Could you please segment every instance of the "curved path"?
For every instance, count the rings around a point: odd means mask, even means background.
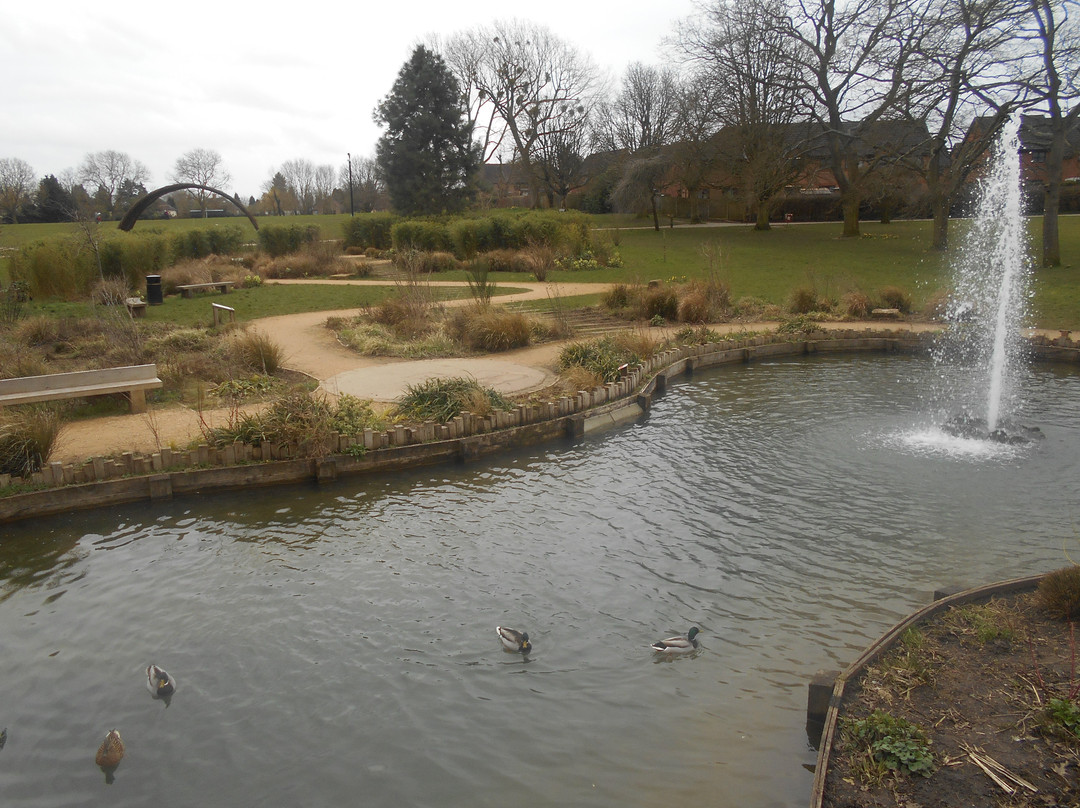
[[[470,376],[485,386],[510,395],[542,388],[555,381],[558,355],[564,343],[545,344],[489,356],[446,359],[408,360],[360,356],[340,344],[324,324],[328,317],[356,315],[357,309],[301,313],[253,320],[252,325],[270,335],[285,351],[285,366],[319,380],[321,389],[330,394],[348,393],[363,399],[388,402],[398,398],[407,387],[438,376]],[[227,424],[241,414],[231,409],[194,410],[183,405],[151,409],[147,414],[111,416],[66,424],[51,459],[66,462],[125,451],[152,452],[164,446],[182,447],[211,427]],[[505,287],[523,290],[498,297],[499,302],[534,300],[590,294],[606,290],[610,284],[583,284],[508,283]],[[922,323],[824,323],[822,327],[924,330],[938,327]],[[275,283],[388,285],[386,280],[280,280]],[[776,323],[710,325],[721,333],[775,328]],[[432,285],[465,285],[459,282],[432,282]],[[462,305],[470,300],[446,301],[445,305]]]

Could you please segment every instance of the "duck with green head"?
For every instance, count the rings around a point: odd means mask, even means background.
[[[679,655],[692,653],[698,649],[700,643],[696,638],[700,631],[698,627],[691,627],[686,636],[676,636],[663,639],[653,643],[650,647],[654,652],[671,655]]]

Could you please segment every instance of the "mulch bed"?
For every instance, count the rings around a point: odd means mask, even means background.
[[[1046,718],[1047,701],[1080,690],[1080,627],[1048,618],[1035,604],[1034,592],[1000,596],[981,603],[952,607],[910,630],[887,654],[847,684],[825,781],[823,807],[838,808],[997,806],[1080,806],[1080,740]],[[919,726],[930,739],[936,767],[929,777],[883,770],[870,764],[866,746],[848,742],[843,727],[876,711],[881,710]],[[1014,775],[1035,789],[1021,785]]]

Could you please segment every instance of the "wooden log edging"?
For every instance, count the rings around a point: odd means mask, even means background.
[[[863,673],[864,669],[890,650],[908,629],[954,606],[987,599],[994,596],[1034,590],[1046,574],[1041,574],[997,582],[961,591],[954,594],[936,593],[934,601],[896,624],[871,645],[852,663],[835,677],[822,729],[809,808],[821,808],[831,752],[836,735],[840,712],[847,683]]]
[[[332,480],[342,476],[403,469],[444,462],[467,460],[507,448],[566,437],[576,440],[594,428],[641,415],[649,410],[653,397],[666,393],[668,380],[706,368],[778,357],[861,351],[924,352],[934,335],[901,331],[871,332],[848,330],[797,336],[773,335],[671,348],[628,370],[619,381],[540,404],[521,405],[483,417],[465,412],[444,424],[397,425],[383,433],[367,429],[361,436],[337,436],[337,449],[321,459],[299,458],[294,448],[271,445],[234,444],[223,447],[199,446],[186,450],[163,449],[148,456],[125,452],[117,457],[95,457],[78,464],[50,463],[28,481],[47,488],[0,497],[0,523],[73,510],[144,500],[155,500],[202,490]],[[16,482],[6,475],[0,475],[0,490]]]

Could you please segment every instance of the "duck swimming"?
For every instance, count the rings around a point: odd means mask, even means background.
[[[114,729],[108,732],[104,740],[98,749],[95,757],[95,761],[97,765],[103,768],[113,768],[117,766],[123,758],[125,751],[125,747],[118,730]]]
[[[147,687],[154,699],[166,699],[174,694],[176,690],[177,684],[176,680],[172,677],[163,669],[156,665],[152,664],[146,668],[147,680]]]
[[[659,640],[651,645],[650,647],[654,652],[668,654],[688,654],[698,649],[699,645],[696,637],[701,631],[696,627],[691,627],[686,636],[677,636]]]
[[[524,654],[528,654],[532,649],[528,633],[519,631],[515,629],[497,626],[496,631],[503,645],[507,650]]]

